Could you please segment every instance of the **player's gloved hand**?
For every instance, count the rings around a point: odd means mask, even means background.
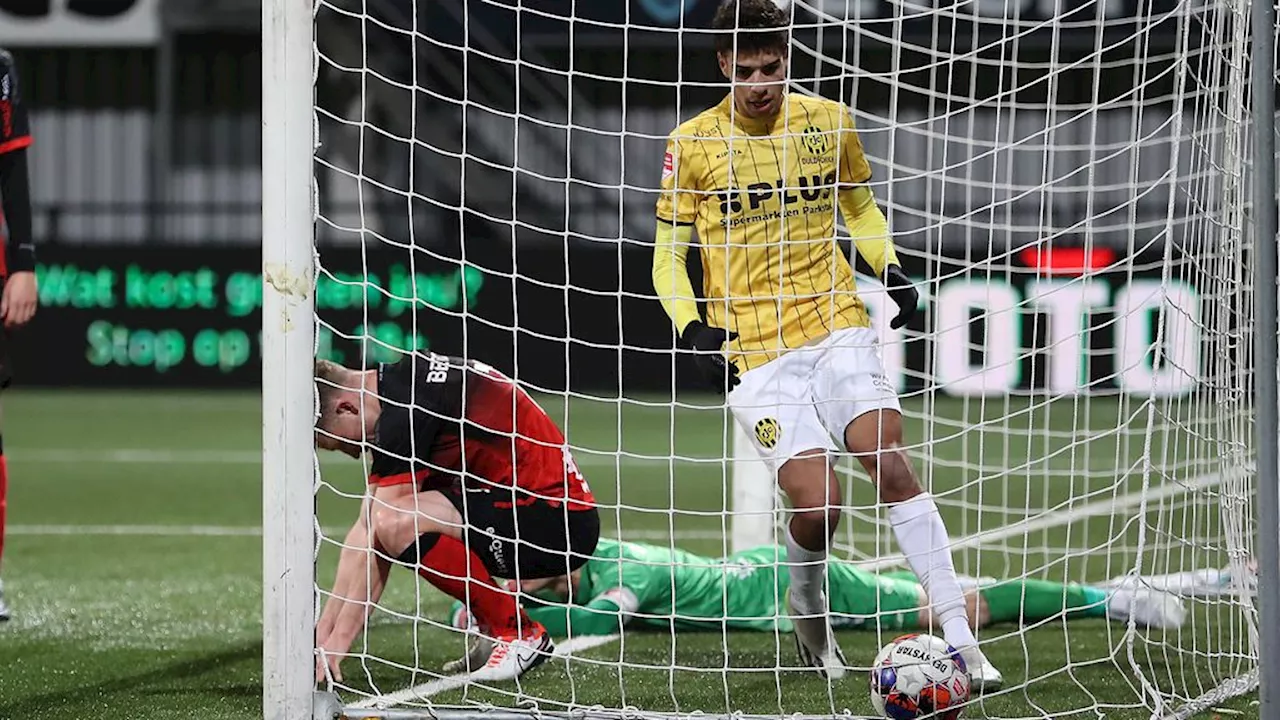
[[[740,383],[737,367],[726,359],[723,352],[724,344],[737,338],[738,333],[719,328],[710,327],[699,320],[694,320],[687,325],[682,333],[681,338],[685,345],[695,351],[694,359],[700,371],[709,384],[719,392],[728,392]]]
[[[898,314],[890,323],[891,329],[898,329],[907,325],[917,312],[919,299],[919,294],[913,286],[911,280],[906,276],[898,265],[889,265],[885,270],[885,282],[888,294],[894,301],[898,307]]]

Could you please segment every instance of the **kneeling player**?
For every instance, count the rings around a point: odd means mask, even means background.
[[[495,644],[482,672],[485,680],[513,679],[546,660],[553,648],[548,632],[521,609],[515,595],[498,588],[492,576],[517,580],[563,576],[580,568],[595,550],[600,524],[591,492],[572,459],[561,431],[533,400],[510,379],[481,363],[433,354],[413,356],[363,373],[320,360],[316,365],[321,414],[316,431],[316,446],[358,457],[366,447],[373,453],[369,481],[372,489],[344,543],[333,588],[317,626],[317,683],[329,672],[341,681],[339,665],[383,592],[392,559],[413,568],[432,585],[464,602]]]
[[[528,614],[555,636],[617,634],[626,624],[668,631],[728,630],[791,631],[785,605],[791,575],[779,564],[787,559],[785,546],[763,546],[718,559],[703,557],[675,548],[601,539],[592,559],[579,570],[558,578],[521,582],[521,591],[530,597]],[[1178,627],[1185,620],[1185,609],[1177,596],[1131,583],[1100,587],[1035,580],[998,580],[961,578],[971,628],[1002,622],[1034,622],[1064,615],[1069,619],[1099,617],[1153,627]],[[874,629],[937,628],[937,621],[921,583],[909,572],[877,574],[844,562],[830,562],[828,584],[833,627]],[[470,619],[456,602],[450,620],[455,627],[467,627]],[[478,666],[487,644],[474,642],[468,661]],[[462,661],[445,667],[451,671],[462,669]]]

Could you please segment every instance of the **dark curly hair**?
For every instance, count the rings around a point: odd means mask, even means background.
[[[769,51],[785,54],[788,47],[788,34],[786,30],[789,20],[786,13],[775,4],[774,0],[724,0],[718,8],[713,21],[712,29],[731,32],[717,32],[715,38],[716,53],[727,54],[735,51],[747,54]]]

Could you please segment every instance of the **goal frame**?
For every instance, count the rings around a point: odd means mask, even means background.
[[[1280,239],[1277,198],[1275,123],[1276,109],[1275,84],[1280,79],[1276,51],[1277,22],[1275,0],[1253,0],[1250,6],[1252,133],[1254,265],[1254,371],[1270,368],[1268,372],[1256,372],[1255,391],[1256,473],[1258,528],[1259,594],[1258,653],[1260,717],[1280,717],[1280,451],[1277,446],[1280,435],[1280,395],[1277,388],[1277,366],[1280,325],[1277,321],[1277,243]]]
[[[314,683],[314,633],[317,603],[315,561],[316,548],[313,361],[315,354],[315,195],[313,165],[316,144],[314,26],[316,0],[265,0],[262,6],[262,205],[263,617],[263,717],[270,720],[343,717],[336,695],[316,691]],[[1251,102],[1254,265],[1255,368],[1276,368],[1278,359],[1277,284],[1277,196],[1274,134],[1257,130],[1273,126],[1275,115],[1276,12],[1273,0],[1253,0],[1250,7],[1252,52]],[[1257,456],[1259,595],[1259,651],[1260,717],[1280,717],[1280,445],[1280,399],[1275,371],[1258,373],[1255,387]],[[750,510],[771,499],[760,485],[735,489],[735,511]],[[765,518],[746,513],[736,517],[735,543],[758,532]],[[506,720],[528,717],[526,713],[499,710],[489,713],[477,710],[436,715],[460,717],[480,715]],[[769,477],[745,457],[736,457],[744,472],[759,481]],[[418,717],[422,714],[367,709],[361,717]],[[594,713],[585,711],[544,715],[592,717]],[[599,717],[621,717],[623,713],[599,713]]]
[[[271,181],[262,183],[262,264],[263,286],[262,325],[263,523],[263,713],[266,720],[298,720],[321,716],[322,699],[314,691],[315,585],[314,425],[315,421],[314,199],[312,162],[315,147],[314,104],[314,0],[266,0],[262,6],[262,173]]]

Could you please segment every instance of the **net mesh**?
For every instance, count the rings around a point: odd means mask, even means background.
[[[1182,715],[1219,705],[1244,710],[1257,671],[1256,620],[1250,582],[1253,545],[1251,307],[1248,222],[1247,4],[1232,1],[890,3],[811,0],[789,6],[790,92],[836,99],[851,107],[904,268],[917,284],[923,311],[907,329],[888,327],[896,306],[874,279],[859,276],[889,380],[901,393],[907,451],[942,511],[964,577],[1170,590],[1187,610],[1180,628],[1055,613],[1033,621],[996,623],[977,632],[985,650],[1005,675],[1005,689],[974,701],[967,717],[1140,717]],[[317,3],[318,356],[365,368],[424,350],[481,359],[521,382],[561,427],[600,504],[603,538],[697,553],[732,583],[741,565],[721,560],[744,545],[780,543],[789,514],[770,477],[740,452],[748,439],[720,398],[699,393],[691,362],[677,347],[650,281],[653,216],[668,133],[724,96],[707,26],[714,3],[398,2],[323,0]],[[467,647],[447,598],[400,567],[380,597],[353,598],[371,611],[335,689],[357,712],[483,710],[739,714],[869,714],[864,675],[829,684],[802,668],[782,622],[756,632],[688,626],[679,577],[686,557],[648,588],[675,610],[636,612],[624,634],[558,636],[556,656],[517,683],[491,683],[441,669]],[[844,500],[832,558],[881,574],[904,567],[883,504],[852,460],[839,458]],[[366,495],[367,463],[323,458],[317,488],[319,602],[325,604],[346,529]],[[898,630],[886,609],[837,634],[850,665],[860,671]],[[734,529],[751,517],[767,519],[746,536]]]

